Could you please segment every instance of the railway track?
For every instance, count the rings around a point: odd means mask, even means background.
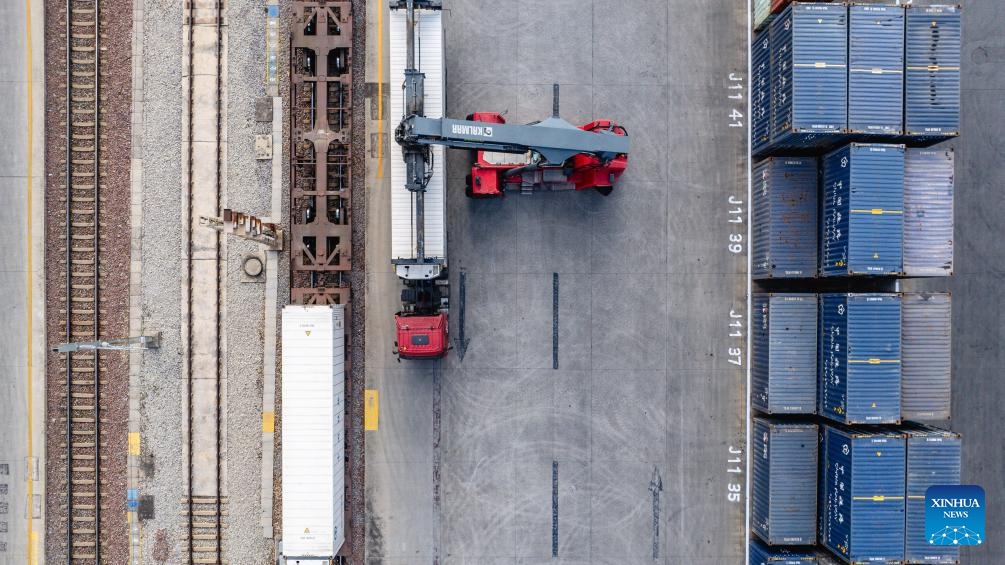
[[[346,514],[339,518],[348,535],[336,559],[338,564],[350,559],[363,560],[362,455],[362,375],[356,372],[353,351],[361,352],[362,332],[353,331],[354,318],[362,325],[362,294],[358,285],[363,279],[364,261],[352,261],[357,253],[362,257],[362,224],[353,225],[354,215],[365,208],[365,195],[362,190],[361,143],[353,131],[362,129],[359,106],[353,104],[362,84],[362,18],[354,18],[354,13],[366,13],[365,3],[359,0],[297,0],[291,3],[292,13],[290,45],[290,118],[291,136],[290,159],[290,304],[345,304],[346,332],[345,340],[346,448]]]
[[[64,215],[65,227],[65,294],[65,342],[98,341],[102,327],[100,214],[103,185],[102,165],[101,80],[101,6],[99,0],[68,0],[66,15],[66,149]],[[104,367],[103,355],[96,351],[65,353],[62,359],[66,388],[66,444],[67,562],[71,564],[101,563],[103,543],[101,533],[103,444],[101,391]]]
[[[199,216],[220,216],[224,189],[223,167],[224,103],[223,49],[225,0],[187,0],[185,4],[187,68],[183,81],[187,83],[186,164],[186,297],[186,428],[187,478],[182,512],[187,518],[185,564],[224,564],[224,523],[226,498],[224,494],[223,439],[224,370],[222,365],[223,243],[218,232],[200,226]]]

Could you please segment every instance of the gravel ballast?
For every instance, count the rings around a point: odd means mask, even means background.
[[[130,123],[132,10],[129,2],[104,2],[99,22],[101,29],[100,169],[101,179],[99,233],[99,324],[101,338],[119,338],[128,336],[130,160]],[[46,116],[46,241],[47,336],[50,346],[66,341],[65,220],[66,106],[66,2],[47,2],[45,6]],[[119,351],[100,354],[101,466],[100,540],[103,563],[127,563],[125,510],[126,494],[126,439],[128,412],[128,357]],[[66,442],[66,374],[59,356],[51,353],[47,358],[46,477],[45,500],[46,510],[45,553],[50,563],[67,560]]]
[[[143,356],[140,374],[141,454],[153,458],[150,473],[140,476],[139,495],[153,497],[154,517],[143,523],[143,556],[156,564],[181,562],[184,518],[180,513],[183,493],[182,422],[182,276],[184,272],[182,191],[183,133],[182,108],[185,97],[182,87],[183,4],[172,0],[145,0],[143,4],[145,21],[142,36],[144,58],[143,65],[144,119],[142,137],[143,180],[142,287],[141,292],[142,326],[145,333],[161,331],[161,346],[158,351]]]

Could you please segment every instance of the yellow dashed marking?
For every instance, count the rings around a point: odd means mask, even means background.
[[[366,389],[364,399],[364,431],[375,431],[378,429],[379,409],[379,395],[377,390],[370,389]]]
[[[902,500],[905,498],[902,496],[891,496],[877,495],[875,496],[865,496],[853,497],[853,500],[872,501],[878,502],[889,501]]]
[[[263,412],[262,417],[262,431],[265,433],[274,433],[274,412],[268,411],[270,412]]]
[[[140,432],[128,432],[128,451],[129,455],[137,456],[140,455]]]
[[[903,211],[893,210],[887,210],[880,208],[875,208],[871,209],[852,209],[851,212],[854,213],[864,213],[876,215],[891,214],[903,214]]]
[[[39,536],[36,530],[32,529],[30,534],[29,553],[29,560],[32,565],[38,565],[39,545]]]

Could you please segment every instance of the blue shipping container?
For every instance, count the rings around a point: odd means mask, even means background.
[[[768,546],[756,539],[751,539],[749,546],[750,556],[749,565],[815,565],[819,562],[813,552],[775,548]]]
[[[849,7],[849,38],[848,129],[854,133],[896,136],[903,132],[904,10],[901,6],[876,4],[864,5],[855,4]]]
[[[961,483],[961,462],[962,442],[958,433],[925,426],[908,426],[899,430],[907,435],[906,492],[907,496],[905,542],[906,562],[914,564],[956,564],[959,559],[959,548],[949,545],[930,544],[925,532],[925,493],[931,485],[955,485]]]
[[[824,495],[823,526],[820,535],[822,544],[848,563],[899,562],[904,558],[905,483],[906,455],[904,435],[887,431],[872,431],[862,428],[847,429],[824,426],[822,453],[823,461],[821,482]]]
[[[816,294],[755,294],[753,298],[753,326],[751,340],[752,373],[751,382],[751,404],[760,411],[771,414],[812,414],[816,412],[817,392],[817,330],[818,302]]]
[[[902,297],[902,419],[907,420],[949,420],[951,415],[951,296],[947,293],[924,294],[920,293],[904,293]]]
[[[853,143],[825,155],[823,162],[822,189],[823,193],[820,268],[822,276],[874,275],[878,276],[903,274],[904,145],[863,144]]]
[[[751,47],[752,66],[751,87],[751,137],[752,151],[755,155],[760,154],[770,141],[770,136],[772,116],[771,91],[771,63],[770,34],[768,28],[756,34]]]
[[[829,4],[794,2],[771,23],[773,123],[771,145],[773,150],[802,149],[824,145],[832,145],[843,136],[847,128],[848,44],[848,9],[844,3]]]
[[[953,273],[954,187],[954,152],[950,149],[922,149],[908,148],[905,153],[904,224],[904,271],[907,276],[949,276]]]
[[[934,142],[958,135],[960,120],[960,78],[961,16],[959,7],[950,5],[923,7],[908,6],[906,14],[905,134],[915,136]]]
[[[771,157],[755,165],[753,172],[752,275],[754,279],[779,278],[800,278],[815,277],[817,269],[817,159],[810,157]]]
[[[857,294],[831,293],[820,296],[820,332],[819,353],[820,381],[818,411],[822,416],[846,424],[863,423],[868,424],[899,423],[901,419],[901,296],[894,294]]]
[[[769,545],[813,545],[816,541],[816,520],[818,448],[818,428],[816,424],[784,423],[762,418],[753,418],[752,447],[753,458],[751,514],[751,530]]]

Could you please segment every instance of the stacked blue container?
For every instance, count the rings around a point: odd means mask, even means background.
[[[920,141],[937,142],[958,135],[960,120],[960,74],[961,16],[959,7],[948,5],[920,7],[909,6],[906,12],[905,135],[920,137]]]
[[[859,428],[850,429],[826,426],[823,429],[822,460],[822,511],[821,544],[849,563],[881,562],[900,563],[904,558],[904,546],[895,540],[903,540],[905,519],[905,484],[906,452],[904,435],[888,431],[875,431]]]
[[[816,294],[756,294],[753,298],[753,323],[751,345],[752,366],[751,395],[751,404],[760,411],[770,414],[812,414],[816,412],[817,392],[817,327],[818,303]]]
[[[772,103],[771,98],[772,76],[770,32],[767,28],[756,35],[751,47],[752,68],[751,85],[751,124],[752,150],[755,155],[761,153],[769,144],[772,121]]]
[[[906,509],[905,562],[912,564],[958,564],[959,547],[931,544],[925,533],[925,493],[931,485],[955,485],[961,483],[961,460],[962,444],[960,435],[952,432],[931,427],[914,425],[902,427],[898,431],[907,435],[906,482]]]
[[[938,421],[950,420],[951,411],[951,296],[947,293],[904,293],[902,297],[902,416],[903,420]]]
[[[817,558],[812,551],[803,551],[782,549],[770,547],[755,539],[750,541],[749,548],[750,557],[749,561],[750,565],[815,565],[818,563]]]
[[[923,147],[959,135],[960,115],[960,74],[961,26],[960,7],[952,5],[900,6],[890,3],[863,4],[794,2],[760,31],[752,51],[755,70],[753,93],[757,94],[758,69],[771,83],[767,112],[758,112],[765,98],[755,98],[752,138],[754,156],[784,152],[825,150],[847,140],[903,141]],[[771,125],[767,137],[757,116],[767,116]]]
[[[794,2],[771,23],[772,78],[773,124],[771,134],[771,146],[774,151],[801,150],[833,144],[836,136],[843,135],[847,128],[848,44],[848,8],[844,3],[827,4]]]
[[[904,224],[904,271],[907,276],[950,276],[953,271],[953,246],[954,152],[950,149],[909,149],[905,153]]]
[[[866,294],[833,293],[821,295],[820,304],[819,358],[820,376],[818,411],[824,417],[846,424],[862,423],[867,424],[900,423],[901,416],[901,297],[895,294]]]
[[[751,144],[753,157],[774,155],[755,164],[752,171],[751,277],[772,289],[785,288],[776,279],[826,277],[939,277],[953,274],[953,150],[909,149],[894,142],[926,147],[959,134],[961,18],[959,6],[902,6],[887,2],[794,2],[770,19],[767,0],[758,3],[751,53]],[[777,293],[753,295],[750,402],[761,416],[754,417],[751,441],[752,473],[750,562],[756,565],[822,563],[958,564],[958,552],[934,547],[924,537],[924,490],[933,484],[959,484],[960,442],[958,434],[901,421],[942,421],[950,419],[951,297],[946,293],[791,294]],[[835,423],[819,426],[817,490],[805,488],[804,476],[815,476],[805,441],[819,425],[793,417],[811,413]],[[790,548],[815,542],[831,552],[805,553]],[[892,278],[868,280],[870,288],[892,288]]]
[[[823,188],[820,270],[822,276],[872,275],[877,276],[903,274],[904,149],[904,145],[886,145],[853,143],[828,154],[823,160],[822,190]]]
[[[854,4],[849,7],[849,67],[848,90],[848,130],[853,133],[895,137],[903,132],[904,70],[904,9],[899,5],[864,5]]]
[[[816,504],[817,488],[816,473],[818,462],[818,428],[816,424],[785,423],[763,418],[754,418],[752,448],[753,459],[751,521],[752,530],[769,545],[813,545],[816,541]]]
[[[753,229],[752,238],[752,276],[756,279],[779,278],[800,278],[815,277],[817,268],[817,159],[810,157],[771,157],[755,165],[752,176],[753,185],[752,196]]]

